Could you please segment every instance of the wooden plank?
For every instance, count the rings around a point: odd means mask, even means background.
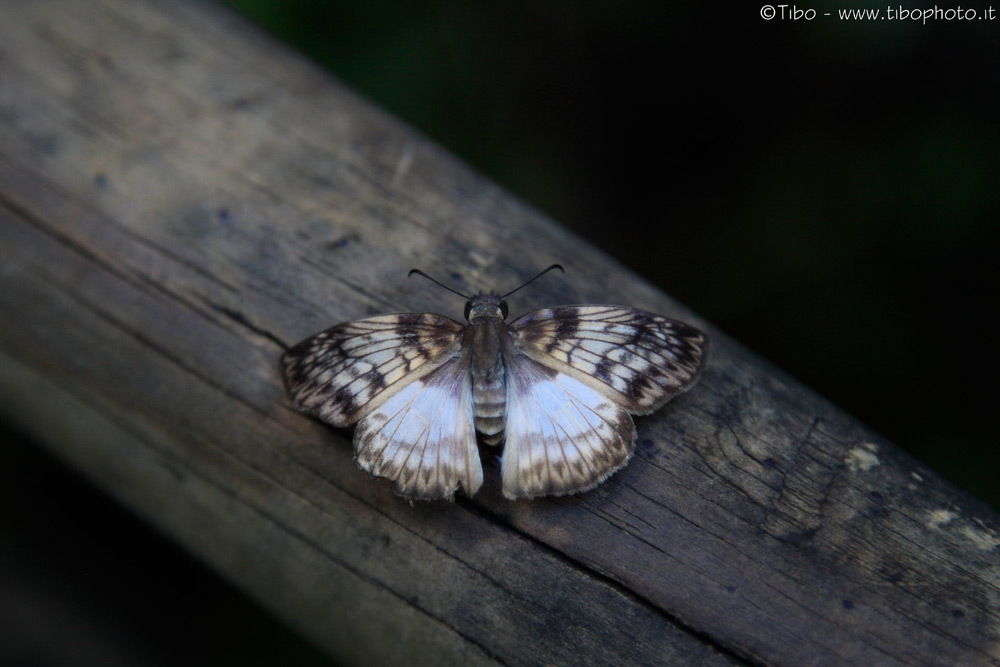
[[[223,9],[207,3],[45,1],[3,4],[0,46],[0,237],[5,259],[0,276],[0,412],[346,663],[703,664],[761,661],[776,664],[997,664],[1000,659],[1000,541],[995,514],[637,278]],[[713,335],[712,359],[701,385],[654,416],[638,419],[639,447],[634,463],[598,489],[580,497],[511,503],[500,497],[496,464],[489,464],[484,489],[474,500],[411,506],[352,465],[349,432],[329,429],[291,410],[281,387],[276,361],[283,347],[338,321],[388,311],[430,310],[458,316],[463,303],[404,275],[415,265],[470,289],[511,287],[554,260],[566,265],[568,277],[551,276],[513,298],[512,312],[567,302],[618,302],[689,319]]]

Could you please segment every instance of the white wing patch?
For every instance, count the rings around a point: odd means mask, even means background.
[[[546,367],[525,356],[519,355],[509,360],[506,435],[502,465],[502,487],[504,496],[511,499],[582,492],[592,488],[625,465],[633,452],[636,434],[632,419],[624,409],[591,387],[573,377]]]
[[[467,496],[474,495],[481,485],[483,477],[474,428],[471,383],[467,361],[461,357],[455,357],[433,372],[401,389],[359,422],[354,443],[358,465],[370,474],[394,480],[398,494],[415,499],[451,499],[460,484]]]

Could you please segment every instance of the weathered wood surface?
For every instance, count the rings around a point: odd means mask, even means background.
[[[374,664],[722,664],[761,661],[776,664],[983,665],[1000,663],[1000,545],[996,515],[556,225],[511,197],[225,10],[210,4],[114,0],[87,3],[3,1],[0,41],[0,412],[345,662]],[[463,303],[405,274],[414,265],[444,277],[458,271],[458,286],[509,288],[554,260],[565,264],[568,277],[550,276],[515,297],[511,313],[561,302],[619,302],[690,319],[714,335],[713,357],[699,387],[639,422],[639,447],[633,463],[597,490],[579,497],[511,503],[501,499],[495,463],[476,499],[411,506],[353,466],[349,432],[332,430],[293,411],[284,396],[276,362],[283,347],[338,321],[389,311],[432,310],[458,316]]]

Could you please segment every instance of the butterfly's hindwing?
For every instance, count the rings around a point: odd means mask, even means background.
[[[293,402],[301,409],[337,426],[349,426],[407,385],[432,371],[453,356],[460,347],[465,326],[441,315],[412,313],[378,316],[339,324],[301,342],[288,350],[282,357],[286,384]]]
[[[472,496],[482,484],[482,471],[473,423],[472,393],[467,355],[455,357],[425,376],[407,385],[362,419],[358,425],[355,437],[356,459],[361,468],[374,475],[395,480],[398,494],[414,499],[451,499],[460,484],[467,496]]]
[[[515,355],[508,359],[508,394],[506,432],[502,464],[502,493],[509,498],[559,495],[591,489],[628,462],[634,448],[635,427],[629,414],[612,400],[574,377],[545,366],[523,355]]]
[[[695,384],[707,357],[707,336],[690,325],[637,309],[597,305],[578,305],[538,310],[521,317],[509,325],[515,348],[542,364],[571,375],[601,391],[633,414],[647,414],[659,408],[672,397],[689,389]]]

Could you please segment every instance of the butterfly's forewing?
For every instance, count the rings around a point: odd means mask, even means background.
[[[398,391],[360,421],[355,436],[356,455],[359,466],[371,474],[395,480],[397,493],[412,499],[451,499],[460,484],[467,496],[473,495],[482,483],[482,471],[475,434],[471,385],[467,356],[456,356],[435,370]]]
[[[439,367],[454,355],[460,348],[464,326],[441,315],[412,313],[378,316],[339,324],[299,343],[285,352],[282,358],[286,384],[292,400],[299,408],[336,426],[349,426],[378,406],[395,393]]]
[[[576,378],[543,365],[523,355],[512,355],[507,364],[508,395],[505,444],[502,465],[502,493],[509,498],[559,495],[591,489],[628,462],[634,447],[635,429],[630,415],[612,400]]]
[[[695,384],[707,357],[708,338],[701,331],[687,324],[637,309],[598,305],[577,305],[538,310],[520,317],[509,325],[514,349],[551,368],[568,374],[595,388],[633,414],[647,414],[656,410],[671,398],[689,389]]]

